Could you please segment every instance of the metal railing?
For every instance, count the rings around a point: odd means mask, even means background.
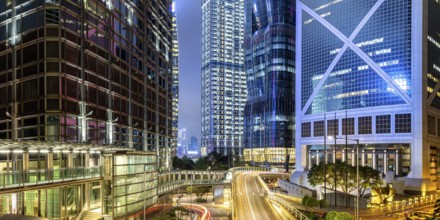
[[[5,172],[0,172],[0,190],[13,188],[43,184],[73,180],[79,180],[91,178],[100,177],[101,175],[101,167],[74,167],[72,168],[44,169],[34,170],[15,171]]]
[[[281,198],[277,196],[273,193],[272,192],[268,192],[267,197],[270,200],[280,205],[292,214],[296,219],[301,220],[311,220],[299,210],[294,207],[288,202]]]
[[[186,186],[197,185],[207,185],[222,184],[226,184],[230,183],[230,180],[218,179],[212,179],[206,180],[200,179],[197,179],[193,180],[181,180],[175,181],[165,185],[161,186],[158,187],[158,193],[159,195],[167,193],[172,191],[180,187]]]
[[[230,169],[230,171],[270,171],[270,169],[269,168],[259,167],[246,166],[242,167],[235,167]]]

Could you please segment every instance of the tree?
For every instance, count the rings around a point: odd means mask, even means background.
[[[183,158],[179,158],[176,156],[174,157],[173,158],[173,167],[176,168],[183,170],[193,170],[194,168],[194,163],[190,157],[184,156]]]
[[[200,158],[196,161],[194,169],[197,170],[207,170],[209,166],[206,157],[202,157]]]
[[[315,207],[319,205],[319,201],[314,197],[310,197],[307,196],[303,197],[303,198],[301,202],[302,205],[306,207],[306,212],[308,209],[308,207],[312,207],[311,208]]]
[[[326,176],[326,184],[327,188],[334,189],[335,185],[343,191],[349,193],[356,189],[357,184],[356,181],[356,167],[339,161],[334,164],[329,162],[326,166],[326,172],[324,175],[324,163],[321,163],[312,167],[308,174],[309,183],[313,186],[321,185],[323,184]],[[365,167],[359,167],[359,185],[360,193],[363,197],[366,189],[370,188],[373,186],[380,185],[381,183],[380,175],[379,171],[373,169],[373,168],[367,166]],[[335,182],[335,168],[336,170],[336,184]]]
[[[359,177],[360,195],[363,196],[366,190],[367,189],[372,187],[377,186],[382,184],[382,181],[380,177],[380,172],[370,167],[366,166],[362,167],[359,167]]]
[[[319,204],[321,211],[323,208],[327,208],[328,206],[327,201],[325,199],[321,199],[320,201],[319,199]]]
[[[328,220],[354,220],[355,218],[353,216],[346,212],[341,212],[331,211],[329,212],[328,212],[325,219]]]

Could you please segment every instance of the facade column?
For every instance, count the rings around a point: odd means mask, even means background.
[[[386,176],[388,168],[388,163],[387,158],[388,160],[387,156],[387,152],[388,151],[384,150],[383,155],[383,172]]]
[[[85,191],[84,195],[84,199],[83,204],[88,204],[87,209],[88,211],[90,208],[90,196],[92,188],[90,182],[86,182],[84,185],[84,191]],[[84,154],[83,156],[84,160],[82,166],[86,169],[88,169],[90,167],[90,152],[88,149]],[[88,170],[84,173],[92,173]],[[81,195],[80,197],[82,197]]]
[[[346,161],[345,154],[345,150],[342,150],[342,162],[345,162]]]
[[[400,163],[399,150],[396,150],[395,157],[395,172],[396,176],[399,176],[400,174]]]
[[[310,170],[312,166],[312,151],[309,151],[308,154],[308,169]]]
[[[375,148],[372,152],[373,152],[372,155],[372,160],[373,166],[372,164],[373,169],[375,169],[376,171],[377,167],[377,156]]]
[[[359,159],[355,157],[357,156],[356,155],[355,150],[352,150],[352,156],[351,163],[352,161],[352,166],[356,166],[356,159]]]
[[[334,148],[333,151],[333,156],[332,160],[335,165],[336,161],[336,148]]]
[[[361,156],[362,158],[361,157],[361,162],[362,166],[365,166],[365,161],[366,163],[365,158],[366,160],[365,155],[365,150],[362,150]]]
[[[73,151],[71,150],[69,150],[67,157],[67,168],[70,168],[74,167],[73,160]]]
[[[46,170],[52,170],[53,168],[53,152],[51,148],[47,154],[46,161]]]
[[[317,149],[316,154],[316,165],[319,165],[319,152]]]
[[[23,163],[22,167],[23,171],[28,171],[29,169],[29,152],[27,148],[23,150],[22,156],[23,158],[22,159]]]

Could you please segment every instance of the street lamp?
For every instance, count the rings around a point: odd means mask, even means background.
[[[357,191],[356,200],[356,208],[355,213],[356,219],[359,219],[359,193],[359,164],[358,160],[359,156],[359,139],[340,138],[341,137],[329,137],[329,139],[335,139],[335,141],[338,139],[345,139],[346,141],[350,140],[351,141],[355,141],[356,143],[356,187]],[[335,192],[335,198],[336,196],[336,190]],[[347,162],[347,157],[345,159]],[[347,192],[346,193],[347,195]]]

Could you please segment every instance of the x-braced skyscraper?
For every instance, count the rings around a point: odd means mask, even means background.
[[[297,37],[296,80],[297,84],[296,97],[296,151],[297,157],[296,170],[301,172],[322,161],[346,161],[353,165],[370,166],[380,171],[389,183],[395,183],[397,193],[429,193],[439,188],[438,178],[440,174],[439,154],[440,148],[440,55],[440,3],[436,0],[378,0],[370,1],[324,0],[308,1],[298,0],[297,5]],[[354,149],[358,140],[361,150],[357,157]],[[324,152],[324,142],[328,150]],[[398,179],[394,177],[406,177]]]

